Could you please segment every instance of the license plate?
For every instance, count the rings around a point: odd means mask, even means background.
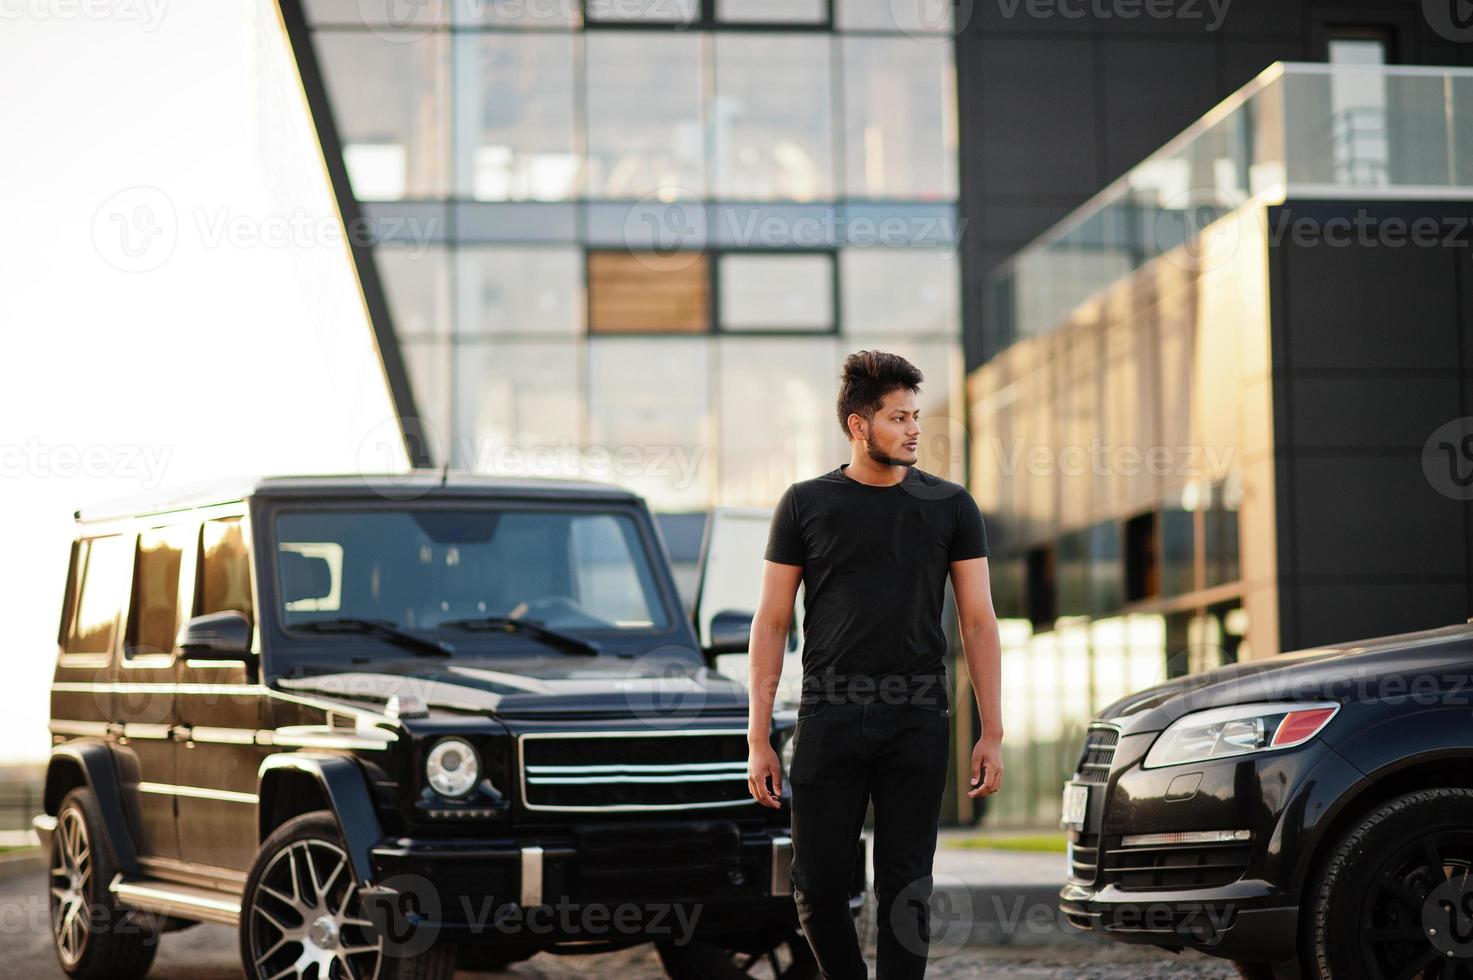
[[[1070,783],[1065,785],[1063,792],[1060,826],[1070,829],[1082,829],[1086,818],[1088,803],[1088,785]]]

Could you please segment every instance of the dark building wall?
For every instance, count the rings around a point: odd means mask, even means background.
[[[1171,138],[1276,60],[1325,61],[1331,32],[1339,26],[1381,27],[1390,33],[1395,61],[1408,64],[1473,65],[1473,44],[1456,44],[1443,38],[1423,19],[1420,0],[1337,2],[1325,0],[1177,0],[1155,0],[1153,8],[1174,10],[1175,17],[1121,16],[1148,6],[1144,0],[975,0],[958,6],[968,14],[957,41],[960,130],[961,211],[966,220],[963,311],[966,366],[969,371],[996,352],[985,318],[985,281],[987,272]]]
[[[1473,476],[1473,460],[1464,448],[1443,460],[1434,448],[1431,475],[1424,467],[1424,448],[1438,429],[1473,413],[1473,203],[1293,202],[1268,210],[1280,646],[1284,650],[1456,623],[1473,614],[1473,506],[1452,475]],[[1409,240],[1418,220],[1437,220],[1437,235],[1427,223],[1422,245]]]

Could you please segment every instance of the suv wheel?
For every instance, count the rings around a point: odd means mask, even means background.
[[[243,966],[251,980],[437,980],[449,980],[454,974],[457,950],[443,942],[413,956],[397,956],[384,949],[384,940],[367,914],[333,815],[319,810],[288,820],[264,841],[249,873],[242,899],[239,936]]]
[[[73,789],[62,801],[51,838],[49,868],[49,908],[54,946],[65,973],[82,980],[136,980],[146,975],[157,951],[158,933],[146,915],[118,908],[108,888],[117,872],[104,837],[98,803],[89,788]]]
[[[762,977],[771,980],[812,980],[820,974],[810,946],[801,930],[785,926],[775,942],[758,944],[763,948],[753,949],[746,946],[735,948],[714,942],[696,939],[683,944],[666,941],[657,942],[656,947],[664,969],[671,980],[735,980],[739,978]]]
[[[1419,976],[1473,977],[1473,845],[1473,789],[1445,788],[1411,792],[1386,802],[1359,820],[1334,846],[1306,898],[1311,902],[1306,925],[1306,944],[1313,976],[1324,978],[1363,977],[1372,980]]]

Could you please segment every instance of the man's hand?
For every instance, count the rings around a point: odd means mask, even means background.
[[[781,768],[778,756],[769,743],[753,744],[749,742],[749,758],[748,762],[749,790],[755,800],[763,805],[773,808],[781,808]],[[769,776],[771,780],[771,790],[767,789]]]
[[[971,784],[974,788],[968,792],[968,797],[979,798],[993,794],[1001,788],[1003,768],[1001,758],[1001,739],[985,737],[978,740],[972,752],[971,765]]]

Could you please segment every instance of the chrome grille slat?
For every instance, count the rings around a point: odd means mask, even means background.
[[[1100,785],[1107,782],[1119,739],[1119,733],[1116,729],[1100,726],[1093,726],[1088,730],[1084,748],[1074,775],[1075,781]]]
[[[531,811],[624,811],[696,809],[742,806],[755,803],[748,790],[746,730],[733,729],[525,733],[518,738],[522,803]]]

